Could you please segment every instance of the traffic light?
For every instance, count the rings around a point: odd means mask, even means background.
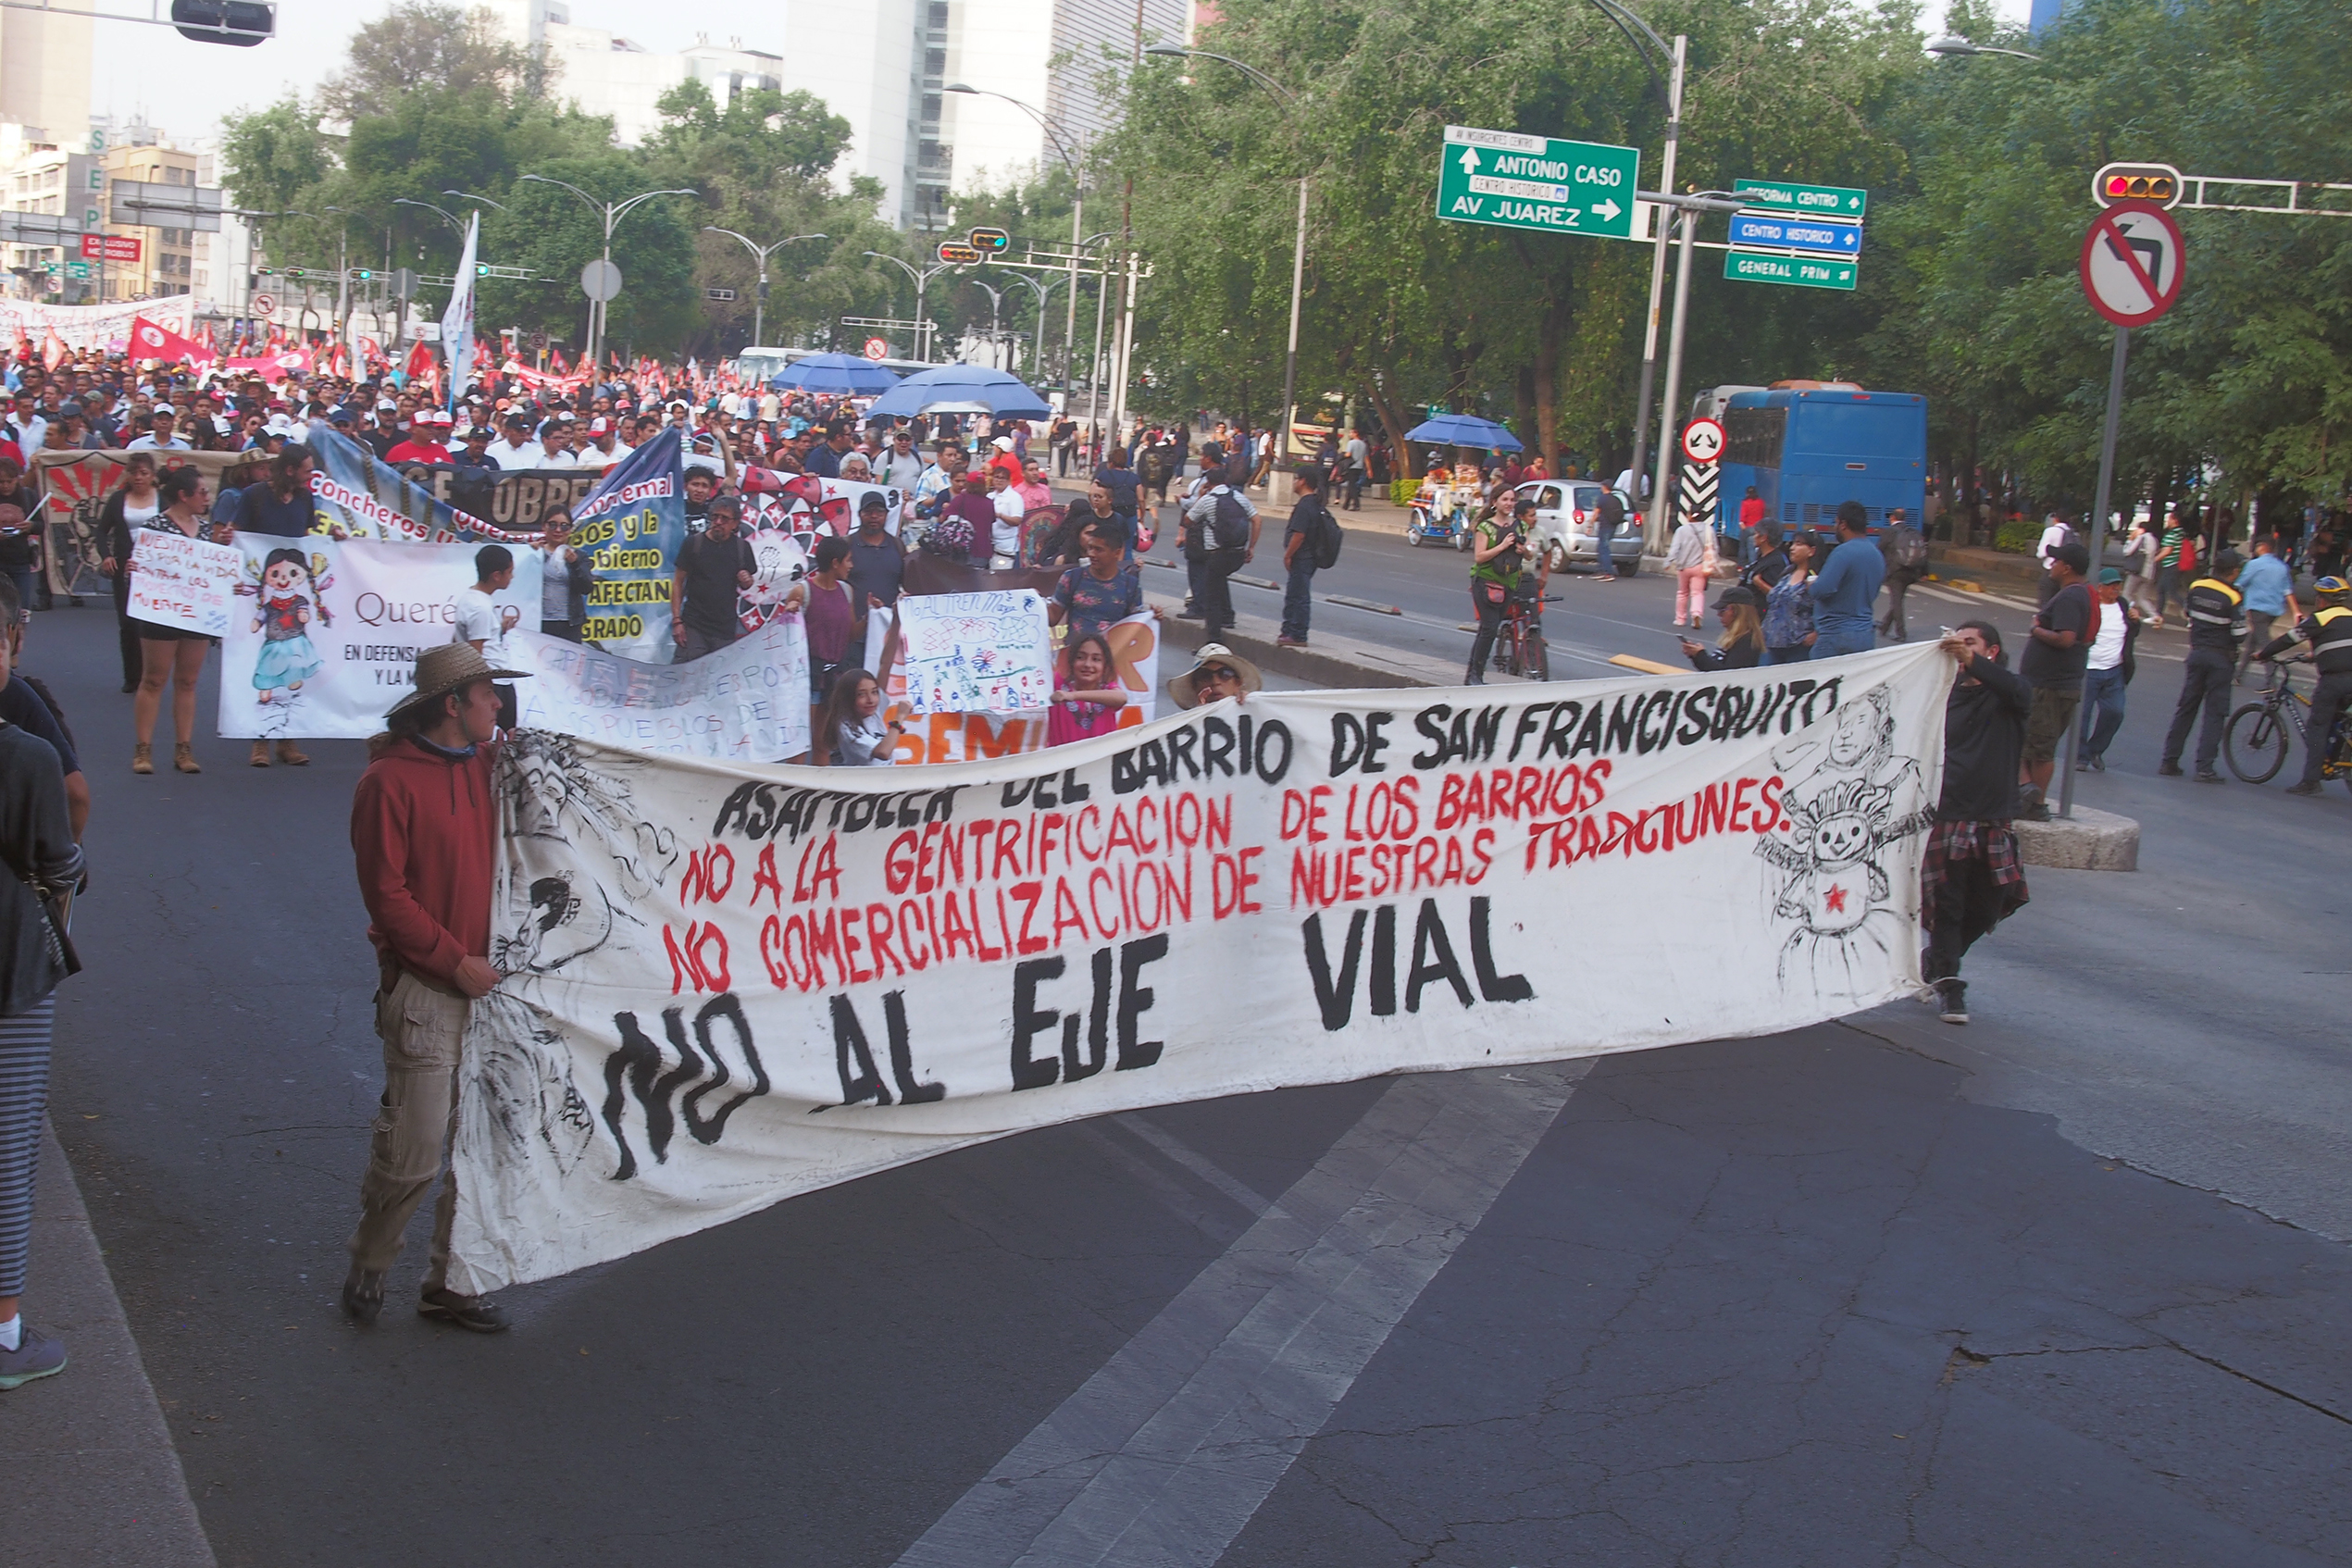
[[[276,275],[276,269],[268,267],[262,267],[255,269],[255,276],[258,278],[265,278]]]
[[[937,246],[937,255],[940,262],[952,265],[971,265],[982,261],[984,257],[980,250],[970,244],[947,240]]]
[[[2099,169],[2094,179],[2094,199],[2102,206],[2127,200],[2149,202],[2170,209],[2180,200],[2182,180],[2177,168],[2160,164],[2111,163]]]
[[[1009,250],[1011,236],[1002,228],[980,227],[969,230],[967,238],[970,248],[987,255],[1001,255]]]
[[[274,34],[275,5],[259,0],[173,0],[169,19],[180,35],[193,41],[251,48]]]
[[[476,278],[484,278],[490,276],[490,264],[479,262],[476,265]]]
[[[371,269],[360,269],[355,272],[356,280],[363,282],[371,280],[374,275]]]

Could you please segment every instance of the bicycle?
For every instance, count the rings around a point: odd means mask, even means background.
[[[2261,785],[2279,775],[2290,753],[2290,728],[2296,740],[2308,739],[2309,698],[2293,688],[2289,665],[2311,663],[2309,653],[2266,661],[2273,669],[2260,700],[2242,704],[2228,716],[2223,737],[2223,755],[2233,774],[2245,782]],[[2344,778],[2349,790],[2352,785],[2352,725],[2338,717],[2322,767],[2322,778]]]
[[[1538,604],[1559,601],[1560,595],[1546,595],[1539,599],[1512,596],[1506,605],[1502,624],[1499,629],[1494,658],[1497,667],[1506,673],[1538,680],[1549,679],[1548,648],[1542,633]]]

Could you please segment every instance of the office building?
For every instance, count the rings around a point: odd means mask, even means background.
[[[692,47],[673,53],[654,52],[625,36],[602,29],[572,25],[568,7],[558,0],[494,0],[490,7],[505,37],[529,49],[542,50],[554,73],[554,96],[576,104],[585,113],[612,118],[619,145],[638,146],[660,131],[662,120],[656,106],[665,93],[689,80],[701,80],[722,109],[741,91],[781,89],[779,56],[745,48],[739,38],[718,46],[701,34]]]

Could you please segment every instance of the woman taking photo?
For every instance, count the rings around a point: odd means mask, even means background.
[[[161,510],[155,459],[150,452],[131,453],[125,463],[125,482],[105,502],[100,523],[101,573],[110,579],[118,617],[118,641],[123,672],[122,692],[136,691],[144,667],[140,644],[140,625],[130,616],[128,565],[132,547],[131,529],[144,528]]]
[[[202,772],[193,754],[197,682],[212,641],[204,634],[143,620],[135,622],[141,645],[142,677],[134,700],[134,774],[152,774],[151,744],[165,685],[172,685],[172,712],[175,734],[174,766],[183,774]],[[172,529],[188,538],[211,539],[206,515],[209,495],[202,476],[192,467],[164,472],[157,484],[163,509],[131,532]],[[292,748],[280,741],[281,756]],[[128,552],[120,564],[130,567]]]

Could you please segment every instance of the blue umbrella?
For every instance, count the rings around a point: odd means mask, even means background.
[[[898,375],[860,356],[839,353],[823,353],[803,356],[772,378],[770,385],[778,390],[799,390],[823,393],[864,395],[884,392],[899,383]]]
[[[1524,449],[1523,444],[1505,426],[1487,420],[1464,415],[1443,415],[1429,419],[1407,432],[1407,440],[1474,448],[1517,452]]]
[[[959,364],[940,367],[911,374],[876,401],[870,411],[873,415],[907,417],[936,412],[985,413],[1000,417],[1039,419],[1052,417],[1051,405],[1011,373],[990,367]]]

